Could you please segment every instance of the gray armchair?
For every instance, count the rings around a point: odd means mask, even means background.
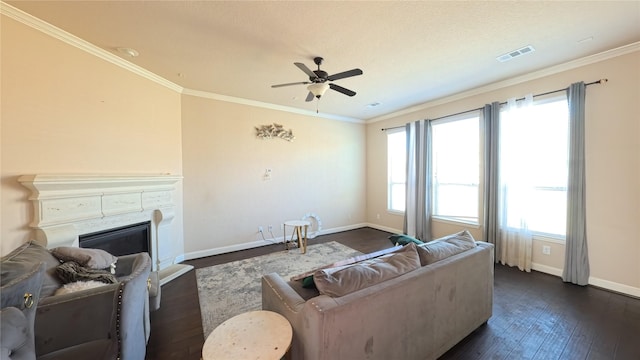
[[[35,313],[35,324],[33,332],[35,340],[35,352],[38,360],[61,359],[107,359],[140,360],[145,359],[146,345],[149,334],[148,320],[149,316],[149,288],[151,260],[147,252],[118,257],[116,272],[117,283],[60,295],[53,295],[52,291],[61,284],[50,284],[53,277],[47,278],[46,274],[52,274],[59,262],[48,250],[34,243],[29,243],[17,250],[18,256],[13,253],[3,259],[3,281],[5,276],[5,264],[13,263],[10,267],[16,267],[16,263],[29,262],[45,263],[45,279]]]
[[[119,283],[62,295],[52,296],[41,299],[37,309],[35,325],[35,343],[38,359],[106,359],[141,360],[145,357],[147,337],[145,322],[149,315],[147,284],[151,267],[151,260],[147,252],[132,255],[118,257],[116,276]]]

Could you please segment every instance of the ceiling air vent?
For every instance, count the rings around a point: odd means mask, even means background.
[[[505,62],[512,59],[528,53],[534,52],[536,50],[530,45],[527,46],[516,50],[515,50],[499,56],[496,59],[500,62]]]

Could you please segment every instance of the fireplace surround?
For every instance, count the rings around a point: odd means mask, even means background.
[[[36,240],[50,249],[60,246],[80,246],[79,240],[81,236],[148,222],[149,226],[149,252],[152,259],[152,271],[159,271],[161,285],[192,269],[189,265],[175,264],[176,253],[173,247],[172,236],[176,205],[174,197],[177,184],[183,177],[175,175],[23,175],[17,180],[32,191],[29,198],[33,205],[33,220],[30,224]]]

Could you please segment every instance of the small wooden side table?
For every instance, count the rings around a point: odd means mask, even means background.
[[[261,310],[244,313],[231,318],[219,325],[207,338],[203,346],[202,355],[203,360],[236,360],[240,359],[247,360],[257,359],[266,360],[281,360],[290,348],[292,339],[292,328],[289,322],[280,314],[270,311]]]
[[[283,236],[285,244],[286,249],[289,250],[289,243],[294,242],[294,236],[298,237],[297,238],[297,242],[298,246],[303,254],[306,253],[307,241],[307,234],[308,228],[311,224],[310,221],[302,220],[289,220],[284,222],[283,227]],[[291,235],[291,239],[287,240],[286,232],[288,226],[293,227],[293,231]],[[303,228],[304,230],[304,236],[303,233]]]

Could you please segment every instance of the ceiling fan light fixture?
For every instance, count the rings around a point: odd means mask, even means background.
[[[329,84],[325,83],[315,83],[310,85],[306,88],[317,98],[320,98],[329,88]]]

